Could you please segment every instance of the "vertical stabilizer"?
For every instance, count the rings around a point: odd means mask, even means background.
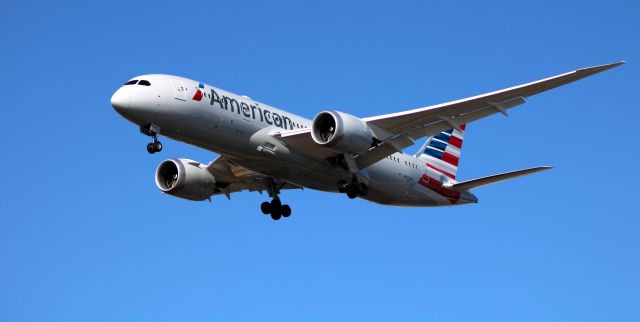
[[[461,125],[460,130],[456,129],[451,129],[442,132],[432,137],[428,138],[421,150],[416,156],[419,159],[425,161],[427,166],[444,174],[450,178],[455,179],[457,171],[466,125]]]

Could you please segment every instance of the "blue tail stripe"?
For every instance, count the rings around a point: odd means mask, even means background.
[[[440,132],[442,133],[438,133],[434,138],[440,140],[444,142],[449,142],[450,136],[451,135],[448,135],[444,132]]]
[[[432,148],[431,147],[427,147],[424,152],[428,155],[438,159],[441,159],[443,154],[443,152]]]
[[[429,144],[430,147],[434,147],[438,149],[443,151],[446,149],[447,145],[448,144],[434,139],[432,139]]]

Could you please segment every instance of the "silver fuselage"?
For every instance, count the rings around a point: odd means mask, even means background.
[[[275,137],[273,133],[312,126],[311,120],[253,100],[249,97],[237,95],[190,79],[168,75],[144,75],[134,78],[149,80],[150,86],[129,85],[123,86],[114,94],[114,98],[123,102],[116,109],[123,117],[140,126],[152,124],[160,128],[161,135],[221,154],[241,166],[264,175],[281,179],[306,188],[330,192],[337,192],[336,182],[349,178],[351,174],[343,168],[321,159],[310,157],[290,148]],[[381,204],[403,206],[441,206],[477,202],[477,198],[468,191],[462,191],[454,202],[441,192],[416,184],[424,174],[445,182],[451,181],[442,174],[427,167],[423,161],[405,153],[397,153],[359,171],[358,176],[366,179],[370,192],[363,198]]]

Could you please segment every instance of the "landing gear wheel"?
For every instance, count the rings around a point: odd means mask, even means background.
[[[271,202],[270,206],[272,211],[276,210],[280,210],[282,204],[279,198],[274,198]]]
[[[284,217],[289,217],[292,211],[290,206],[282,203],[278,195],[280,189],[285,185],[282,183],[277,183],[272,179],[267,182],[266,189],[272,199],[270,202],[266,202],[266,201],[261,204],[261,209],[262,213],[266,214],[270,214],[270,217],[274,220],[279,220]]]
[[[148,124],[140,127],[140,132],[143,134],[152,138],[152,142],[147,145],[147,153],[153,154],[162,151],[162,144],[158,141],[157,136],[160,132],[160,127],[154,124]]]
[[[272,200],[270,204],[271,210],[271,218],[274,220],[278,220],[281,218],[282,214],[282,205],[280,199],[276,197]]]
[[[359,183],[355,175],[354,175],[350,181],[341,180],[337,182],[337,190],[341,193],[346,193],[350,199],[354,199],[359,196],[366,196],[368,193],[368,186],[364,183]]]
[[[289,217],[291,214],[291,210],[290,206],[286,204],[281,206],[281,213],[282,217]]]
[[[147,146],[147,152],[151,154],[153,154],[162,150],[162,145],[160,141],[154,140],[154,142],[148,143]]]
[[[267,202],[263,202],[261,205],[261,209],[262,213],[266,215],[271,213],[271,203]]]

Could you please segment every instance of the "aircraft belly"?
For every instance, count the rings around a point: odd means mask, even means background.
[[[370,166],[367,170],[369,178],[369,192],[365,199],[378,203],[387,205],[424,207],[431,206],[439,206],[444,204],[443,201],[448,203],[447,199],[441,200],[437,194],[431,191],[422,191],[416,187],[418,181],[422,174],[421,170],[410,167],[406,167],[399,163],[388,159],[384,159]]]
[[[233,115],[228,115],[212,110],[191,109],[187,107],[179,116],[174,113],[171,118],[158,120],[162,125],[162,134],[187,143],[221,154],[241,166],[263,175],[281,179],[306,188],[330,192],[337,192],[337,181],[349,178],[349,173],[342,168],[329,165],[325,160],[314,159],[291,149],[271,135],[277,129],[273,127],[260,127],[254,122],[249,122]],[[384,159],[364,169],[361,174],[368,179],[369,193],[361,198],[380,204],[402,206],[435,206],[447,204],[448,201],[432,191],[421,189],[415,186],[422,173],[419,169],[407,168],[394,161]]]
[[[265,175],[285,180],[300,186],[311,189],[332,192],[337,192],[337,186],[336,184],[340,177],[340,172],[328,167],[322,163],[296,162],[290,159],[277,159],[264,157],[256,159],[239,159],[233,161],[244,167]]]

